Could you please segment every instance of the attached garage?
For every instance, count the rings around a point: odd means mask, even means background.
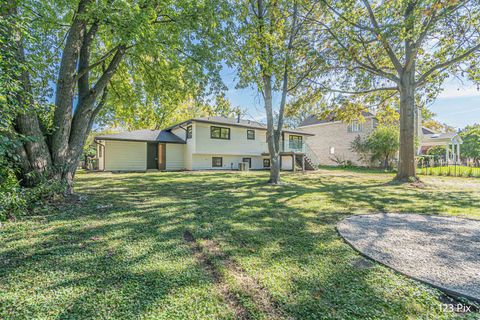
[[[119,141],[107,140],[105,142],[105,170],[110,171],[145,171],[147,168],[147,143],[145,142]]]
[[[98,169],[104,171],[135,171],[158,170],[180,170],[185,169],[184,156],[185,141],[180,138],[173,133],[159,130],[139,130],[137,131],[125,132],[116,134],[104,135],[96,137],[97,151]]]

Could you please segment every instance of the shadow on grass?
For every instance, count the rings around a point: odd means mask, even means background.
[[[358,182],[344,175],[340,180],[334,176],[286,175],[288,184],[276,187],[265,185],[266,173],[178,173],[105,175],[84,175],[79,178],[77,191],[87,199],[44,217],[41,223],[25,223],[25,228],[13,226],[2,235],[5,246],[0,251],[0,276],[8,292],[0,301],[7,306],[0,314],[20,318],[26,314],[39,315],[47,311],[60,318],[77,317],[91,318],[104,317],[122,318],[146,316],[151,312],[175,318],[188,318],[190,312],[197,312],[202,305],[205,318],[224,317],[231,313],[215,293],[213,281],[192,257],[182,238],[185,229],[192,230],[197,238],[212,238],[220,242],[225,253],[240,263],[249,265],[262,284],[269,289],[282,307],[296,318],[321,317],[342,305],[349,305],[342,314],[374,318],[380,312],[387,314],[412,314],[411,306],[402,300],[403,296],[385,297],[371,281],[386,275],[376,269],[358,270],[349,263],[359,256],[339,238],[335,230],[335,223],[358,208],[372,212],[391,210],[401,203],[400,211],[441,213],[442,206],[433,203],[448,201],[451,207],[471,206],[475,200],[469,193],[454,192],[430,194],[410,189],[394,194],[395,187],[386,185],[387,180],[371,178]],[[43,301],[43,305],[33,302],[16,305],[14,299],[25,298],[32,286]],[[366,307],[367,300],[376,302],[374,307]]]

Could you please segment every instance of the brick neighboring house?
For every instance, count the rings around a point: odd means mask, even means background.
[[[360,160],[357,154],[351,150],[351,144],[357,136],[364,138],[370,134],[375,128],[377,124],[374,114],[364,111],[363,115],[365,122],[355,121],[349,124],[337,120],[332,116],[326,119],[319,119],[314,115],[310,116],[301,123],[298,130],[315,135],[309,138],[308,144],[317,157],[321,165],[338,165],[340,161],[349,161],[355,165],[369,165]]]
[[[363,115],[365,122],[355,121],[349,124],[336,120],[334,116],[324,119],[320,119],[313,115],[310,116],[301,123],[298,130],[308,133],[313,134],[308,140],[308,146],[315,155],[320,165],[338,165],[342,162],[350,161],[353,165],[368,166],[371,164],[360,159],[357,153],[351,150],[351,145],[357,136],[364,138],[368,136],[376,127],[378,122],[373,114],[369,112],[364,112]],[[463,142],[458,133],[437,133],[425,127],[419,127],[418,133],[420,142],[417,151],[417,155],[422,155],[427,153],[428,149],[435,146],[442,146],[446,148],[446,152],[443,159],[449,163],[460,162],[460,146]]]

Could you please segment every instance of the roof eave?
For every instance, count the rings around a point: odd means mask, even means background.
[[[164,129],[166,131],[170,131],[175,128],[181,126],[185,124],[189,124],[193,122],[197,122],[213,124],[219,125],[240,127],[256,129],[261,130],[267,130],[267,128],[258,126],[245,124],[241,123],[227,123],[213,120],[197,119],[193,118]],[[281,131],[287,132],[305,135],[308,136],[314,136],[315,134],[308,133],[300,131],[292,130],[290,130],[286,129],[288,130],[283,130]]]
[[[103,140],[123,141],[134,142],[142,142],[161,143],[165,143],[182,144],[186,144],[186,142],[184,141],[169,141],[155,140],[135,139],[120,138],[108,137],[96,137],[95,136],[94,141]]]

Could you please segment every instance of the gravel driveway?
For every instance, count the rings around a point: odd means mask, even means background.
[[[446,217],[412,214],[373,214],[351,216],[338,223],[337,228],[342,237],[356,249],[369,257],[402,273],[440,288],[453,295],[467,297],[480,303],[480,221],[450,217]]]

